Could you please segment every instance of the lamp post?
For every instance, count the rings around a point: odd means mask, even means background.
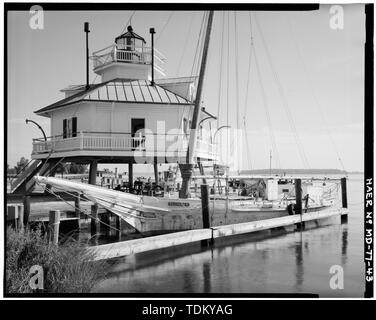
[[[44,140],[47,141],[47,138],[45,133],[43,129],[39,124],[32,120],[28,119],[25,120],[26,124],[28,124],[30,122],[34,124],[41,130],[44,137]]]

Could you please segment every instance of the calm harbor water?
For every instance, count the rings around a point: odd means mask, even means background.
[[[301,232],[282,234],[249,236],[226,243],[218,243],[212,248],[202,249],[197,246],[187,248],[140,254],[121,259],[112,264],[110,275],[95,288],[94,292],[132,293],[316,293],[323,297],[362,297],[364,290],[363,237],[363,175],[349,175],[348,186],[349,218],[347,224],[340,224],[338,218],[330,225]],[[344,271],[344,289],[332,290],[329,284],[331,275],[329,270],[332,265],[341,265]]]

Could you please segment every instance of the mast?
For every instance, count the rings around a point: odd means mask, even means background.
[[[194,162],[194,156],[196,147],[197,137],[197,131],[200,115],[201,110],[200,105],[202,93],[203,85],[207,62],[208,51],[209,45],[212,26],[213,18],[214,11],[210,11],[209,13],[205,36],[203,51],[198,82],[196,95],[194,105],[194,110],[191,123],[189,143],[186,158],[186,164],[179,164],[183,180],[182,183],[182,187],[179,193],[179,198],[186,198],[190,197],[189,190]]]

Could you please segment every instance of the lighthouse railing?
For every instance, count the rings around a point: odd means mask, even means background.
[[[92,57],[94,69],[102,67],[110,63],[115,62],[133,63],[144,64],[151,64],[152,56],[152,51],[150,47],[141,47],[133,46],[131,51],[125,47],[120,49],[116,44],[114,44],[98,51],[94,52]],[[163,72],[163,66],[166,59],[164,55],[158,51],[159,50],[154,49],[155,67]]]
[[[63,138],[62,136],[56,136],[48,137],[46,142],[44,139],[33,139],[33,148],[32,155],[54,152],[68,152],[77,150],[100,151],[142,151],[164,153],[183,153],[187,151],[188,145],[186,134],[136,134],[116,132],[91,132],[81,131],[74,137]],[[215,148],[213,144],[203,139],[197,139],[197,152],[202,157],[208,157],[213,158],[215,155]]]

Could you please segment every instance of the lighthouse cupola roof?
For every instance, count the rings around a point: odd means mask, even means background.
[[[127,32],[126,32],[115,38],[115,43],[117,43],[117,44],[123,39],[136,39],[141,41],[144,43],[146,43],[145,39],[139,35],[134,32],[133,33],[133,29],[131,25],[130,24],[127,28]]]

